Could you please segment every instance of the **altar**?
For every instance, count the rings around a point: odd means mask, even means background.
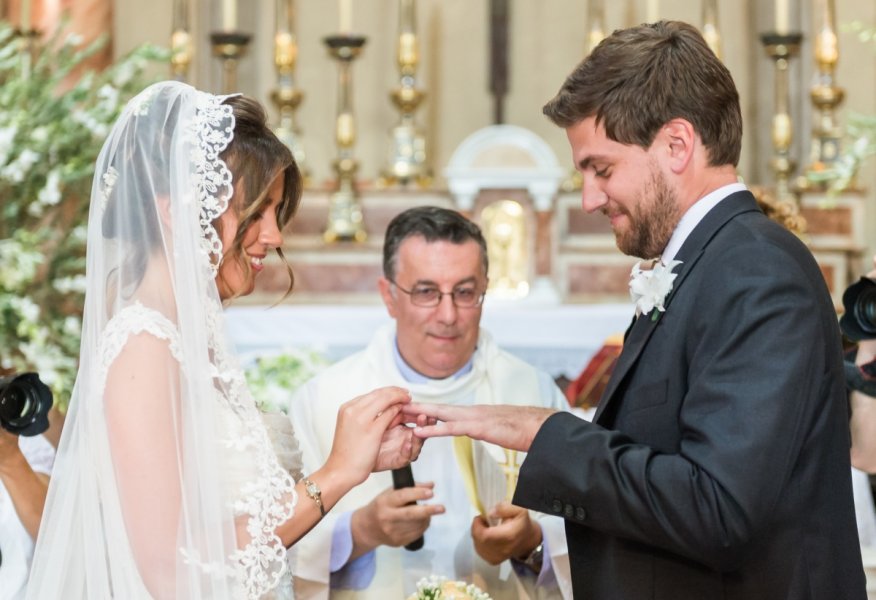
[[[608,336],[624,332],[634,313],[634,304],[592,304],[545,306],[529,306],[492,300],[488,298],[484,306],[481,325],[490,332],[501,347],[556,377],[575,378]],[[333,362],[365,347],[376,329],[391,321],[383,305],[286,305],[274,307],[231,307],[226,311],[227,329],[236,349],[245,360],[295,349],[314,350]]]

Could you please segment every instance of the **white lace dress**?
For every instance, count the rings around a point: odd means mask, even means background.
[[[291,578],[285,566],[285,550],[273,534],[273,528],[291,515],[296,498],[291,490],[292,501],[281,502],[282,491],[288,496],[293,483],[289,475],[290,470],[300,477],[301,458],[288,419],[270,419],[266,425],[247,390],[242,372],[231,356],[224,353],[222,344],[211,344],[216,381],[214,403],[217,420],[215,445],[222,497],[233,507],[235,517],[246,517],[249,521],[246,528],[252,539],[232,554],[224,566],[203,562],[197,552],[180,544],[179,549],[186,563],[198,564],[204,573],[222,571],[234,575],[233,598],[292,598]],[[109,393],[106,389],[111,367],[132,338],[145,334],[163,342],[184,376],[186,371],[178,328],[161,313],[137,302],[119,312],[106,326],[100,353],[100,365],[96,389]],[[139,573],[131,572],[134,582],[123,597],[150,597]],[[124,558],[118,563],[137,565],[135,554],[130,543],[123,545]],[[117,482],[105,480],[107,497],[115,492]],[[214,331],[221,327],[221,314],[213,314]],[[284,471],[278,472],[277,453],[285,458]],[[111,447],[99,454],[111,461]],[[104,473],[110,473],[115,469],[105,468]]]

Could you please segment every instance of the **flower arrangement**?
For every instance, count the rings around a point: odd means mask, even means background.
[[[475,585],[459,581],[449,581],[444,577],[434,576],[421,579],[417,584],[417,592],[411,595],[407,600],[491,600],[490,596]]]
[[[288,400],[292,392],[330,364],[329,360],[320,352],[310,349],[290,348],[276,354],[259,356],[248,365],[245,371],[246,378],[252,394],[261,411],[267,413],[279,411],[286,412]]]
[[[49,40],[35,42],[30,56],[22,50],[21,42],[8,22],[0,21],[0,198],[4,199],[0,212],[0,371],[37,371],[54,393],[57,406],[66,407],[77,371],[84,287],[85,246],[89,191],[95,160],[105,138],[128,98],[145,86],[144,70],[151,61],[167,61],[169,52],[153,46],[142,46],[102,72],[86,71],[76,79],[75,72],[107,42],[102,38],[81,49],[79,36],[63,33],[65,23]]]

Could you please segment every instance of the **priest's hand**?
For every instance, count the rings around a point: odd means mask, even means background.
[[[410,421],[416,417],[425,416],[431,419],[437,419],[438,423],[422,425],[418,423],[414,430],[415,435],[422,438],[465,435],[473,439],[482,440],[509,449],[521,451],[528,451],[535,436],[545,420],[557,411],[553,409],[527,406],[492,405],[459,406],[438,404],[409,403],[401,408]]]
[[[430,524],[431,516],[444,513],[445,507],[439,504],[410,504],[432,498],[433,482],[426,482],[396,490],[389,488],[374,498],[371,502],[355,511],[351,518],[351,530],[353,541],[352,560],[382,545],[397,547],[405,545],[422,536]]]
[[[490,526],[481,514],[476,516],[472,522],[471,533],[475,550],[484,560],[493,565],[497,565],[508,559],[528,556],[542,541],[542,532],[540,526],[530,518],[529,511],[508,502],[500,502],[490,513],[490,518],[502,519],[498,525]]]

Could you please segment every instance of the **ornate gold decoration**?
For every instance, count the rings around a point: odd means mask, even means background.
[[[222,85],[223,93],[228,94],[238,92],[237,77],[237,69],[239,60],[245,54],[251,35],[235,31],[221,31],[211,33],[211,39],[213,54],[221,59],[223,68]]]
[[[399,71],[399,85],[390,92],[390,97],[400,114],[399,123],[390,132],[391,141],[388,157],[388,164],[381,174],[381,184],[391,184],[397,182],[404,185],[416,180],[421,187],[431,184],[431,173],[426,163],[426,143],[424,134],[415,123],[415,112],[425,97],[425,93],[416,87],[416,71],[420,59],[419,42],[416,30],[415,0],[399,0],[399,29],[397,43],[397,63]]]
[[[835,9],[833,0],[818,0],[818,9],[821,19],[820,28],[814,39],[814,55],[818,72],[813,86],[810,91],[810,97],[815,109],[816,118],[813,127],[813,136],[808,171],[820,171],[830,167],[839,157],[842,131],[837,122],[835,109],[844,100],[844,90],[835,85],[834,75],[839,56],[837,35],[835,29]]]
[[[277,0],[277,23],[274,44],[274,60],[277,77],[277,86],[271,94],[272,101],[277,105],[279,112],[279,121],[273,132],[289,147],[306,183],[309,179],[309,170],[306,165],[306,156],[301,140],[301,133],[296,121],[296,111],[305,96],[296,85],[295,72],[298,50],[297,42],[294,31],[295,25],[295,13],[294,0]]]
[[[774,61],[775,71],[775,104],[771,130],[774,153],[770,165],[775,175],[775,196],[778,203],[787,200],[795,201],[789,185],[790,179],[797,166],[795,161],[791,159],[789,152],[793,136],[793,125],[789,110],[788,85],[788,70],[790,59],[799,52],[802,35],[798,33],[783,34],[769,33],[761,36],[767,55]]]
[[[529,293],[530,285],[528,280],[529,264],[525,216],[523,208],[520,203],[510,200],[500,200],[485,207],[481,213],[481,224],[487,243],[489,261],[491,268],[489,291],[491,295],[501,298],[523,298]]]
[[[710,48],[719,59],[722,59],[721,44],[721,37],[718,25],[718,13],[717,0],[703,0],[702,7],[702,16],[703,24],[702,33],[705,40]]]
[[[189,30],[188,4],[186,0],[174,0],[173,7],[171,42],[171,75],[177,81],[186,82],[188,78],[188,72],[193,56],[193,47]]]
[[[358,161],[354,158],[353,149],[356,139],[356,133],[352,102],[352,62],[361,52],[366,40],[365,36],[347,35],[333,35],[323,39],[331,56],[337,60],[339,81],[338,88],[338,105],[335,130],[335,139],[339,154],[332,164],[338,179],[338,188],[330,197],[327,227],[324,236],[325,242],[334,242],[343,240],[361,242],[368,238],[363,223],[362,213],[355,184],[355,174],[358,169]]]

